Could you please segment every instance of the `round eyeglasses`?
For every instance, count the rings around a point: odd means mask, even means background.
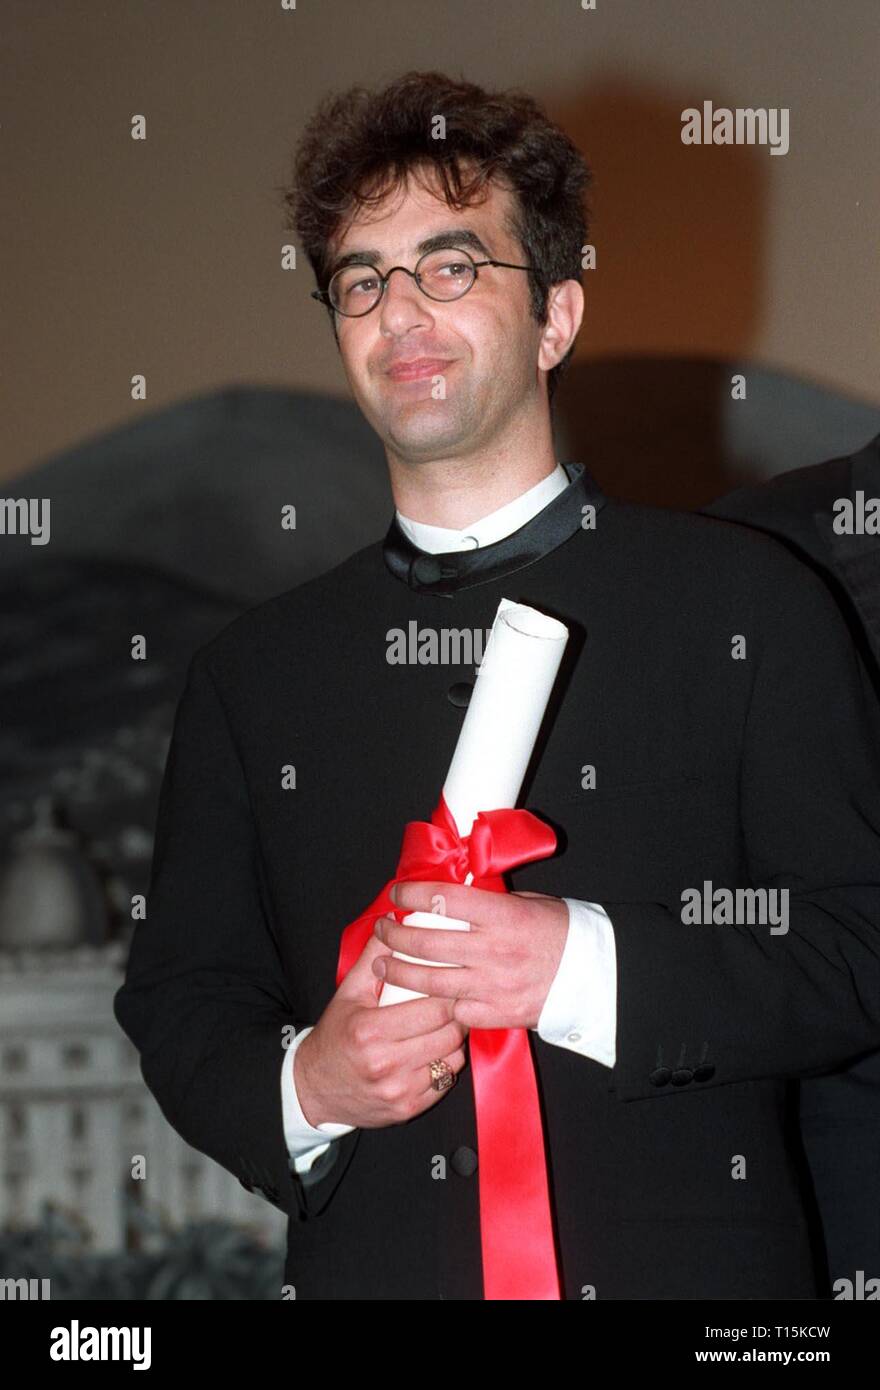
[[[467,252],[455,249],[429,251],[419,259],[413,272],[402,266],[393,266],[384,276],[373,265],[355,264],[343,267],[332,276],[326,290],[311,291],[311,297],[331,307],[344,316],[357,317],[371,312],[381,300],[391,276],[395,270],[402,270],[413,278],[422,293],[433,300],[450,301],[460,298],[471,289],[477,278],[479,268],[489,266],[531,271],[533,267],[513,264],[494,259],[475,261]]]

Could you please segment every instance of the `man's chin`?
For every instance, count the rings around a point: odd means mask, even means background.
[[[432,428],[423,422],[416,426],[389,427],[382,435],[383,440],[399,457],[414,461],[427,460],[457,452],[463,441],[464,433],[460,427],[448,420],[437,424]]]
[[[375,422],[374,426],[384,442],[404,457],[430,457],[461,443],[465,431],[459,412],[449,412],[449,401],[421,401],[408,407],[384,413]]]

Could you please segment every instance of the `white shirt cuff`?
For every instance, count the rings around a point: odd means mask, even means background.
[[[616,1063],[616,1015],[617,981],[616,951],[613,925],[604,908],[599,904],[564,897],[569,913],[569,927],[563,954],[543,1007],[536,1031],[545,1042],[567,1048],[609,1067]]]
[[[312,1025],[300,1030],[285,1053],[282,1061],[281,1084],[283,1127],[285,1140],[292,1163],[297,1172],[304,1172],[309,1170],[317,1157],[328,1149],[331,1141],[351,1132],[354,1126],[323,1122],[316,1128],[306,1120],[299,1102],[294,1077],[294,1056],[299,1045],[312,1029]]]

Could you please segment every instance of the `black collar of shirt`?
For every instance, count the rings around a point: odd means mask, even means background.
[[[414,590],[452,598],[455,592],[505,577],[536,562],[561,545],[582,528],[585,505],[592,505],[598,512],[607,499],[585,467],[579,463],[565,463],[564,468],[570,481],[567,487],[523,526],[495,543],[467,551],[432,554],[418,548],[404,533],[394,517],[383,543],[384,561],[391,573]]]

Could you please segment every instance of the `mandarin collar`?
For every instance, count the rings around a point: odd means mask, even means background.
[[[383,543],[383,559],[391,573],[415,591],[451,598],[458,592],[505,577],[538,561],[561,545],[582,528],[584,505],[592,505],[598,512],[608,499],[581,463],[563,463],[569,485],[528,522],[497,542],[472,550],[431,554],[416,547],[393,518]]]
[[[439,527],[413,521],[396,511],[395,516],[400,528],[416,547],[431,553],[444,553],[481,548],[504,538],[527,523],[567,487],[569,479],[561,463],[557,462],[552,472],[521,494],[495,510],[464,527],[455,528]]]

